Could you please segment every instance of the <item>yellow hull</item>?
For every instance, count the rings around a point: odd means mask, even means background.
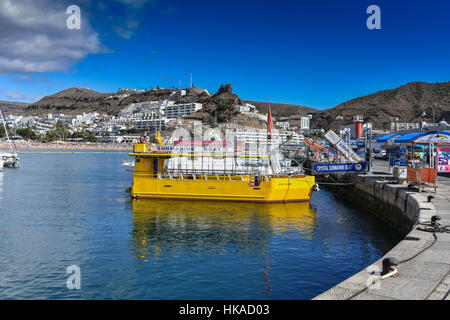
[[[291,202],[296,202],[309,201],[315,182],[314,176],[294,177],[269,177],[256,186],[254,184],[253,177],[227,176],[210,176],[206,178],[202,176],[195,179],[191,176],[187,177],[172,179],[159,179],[150,174],[143,172],[134,172],[134,181],[131,190],[131,196],[136,199],[142,198],[163,199],[194,200],[205,200],[264,203]]]

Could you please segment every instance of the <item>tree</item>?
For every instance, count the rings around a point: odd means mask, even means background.
[[[90,142],[98,142],[98,138],[94,135],[91,132],[85,139]]]
[[[18,135],[22,137],[22,138],[35,140],[37,137],[36,133],[31,129],[29,128],[24,128],[20,129],[17,129],[16,131],[16,135]]]

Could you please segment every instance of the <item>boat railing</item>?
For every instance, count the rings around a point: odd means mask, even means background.
[[[184,171],[167,169],[162,172],[155,173],[146,171],[135,171],[137,174],[150,178],[161,180],[203,180],[226,181],[253,181],[257,176],[263,181],[268,181],[272,178],[287,178],[304,177],[304,173],[269,175],[265,175],[260,172],[242,172],[240,173],[234,170],[224,170],[220,171],[208,170],[190,170]]]

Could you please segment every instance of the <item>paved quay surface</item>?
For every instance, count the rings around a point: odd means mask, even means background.
[[[361,300],[450,300],[450,234],[442,232],[435,233],[423,231],[424,226],[419,224],[398,244],[382,258],[358,273],[318,296],[313,299],[320,300],[344,300],[348,299]],[[389,184],[390,188],[405,189],[406,196],[413,194],[415,200],[418,204],[419,220],[424,221],[430,221],[432,215],[438,215],[442,218],[440,222],[444,225],[450,225],[450,177],[437,176],[438,192],[434,193],[433,188],[427,188],[425,192],[406,190],[405,186],[394,184],[392,175],[389,171],[388,163],[384,161],[375,161],[372,172],[364,177],[378,181],[376,183]],[[381,280],[370,271],[376,270],[380,271],[383,259],[388,257],[396,258],[401,262],[397,267],[398,273],[391,277]],[[432,202],[428,204],[427,199],[429,195],[433,196]],[[375,279],[377,284],[372,285]]]

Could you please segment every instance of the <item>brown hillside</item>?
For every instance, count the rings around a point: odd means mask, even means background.
[[[304,115],[313,114],[319,112],[319,110],[304,106],[299,105],[295,105],[276,103],[270,103],[271,108],[271,112],[274,117],[284,117],[292,115]],[[247,101],[243,102],[251,104],[257,107],[258,112],[267,113],[268,107],[268,102]]]
[[[395,89],[385,90],[351,100],[341,104],[333,108],[321,111],[314,115],[312,121],[313,127],[324,128],[331,128],[336,129],[339,124],[339,120],[335,120],[338,115],[344,115],[343,125],[351,123],[354,115],[363,115],[365,121],[372,122],[376,129],[381,129],[394,119],[398,119],[399,122],[420,122],[422,119],[422,114],[425,110],[426,115],[424,119],[428,122],[433,122],[433,106],[435,113],[435,118],[437,122],[443,119],[450,120],[450,82],[438,83],[412,82]]]
[[[0,109],[5,117],[8,115],[13,114],[22,114],[26,108],[29,104],[29,103],[16,102],[0,101]]]
[[[25,109],[24,113],[28,115],[33,115],[44,116],[50,113],[79,114],[83,112],[101,111],[108,112],[115,112],[117,104],[117,100],[104,100],[113,94],[109,93],[100,93],[89,89],[73,88],[69,88],[53,95],[47,96],[36,102],[30,105]]]
[[[372,94],[347,101],[333,108],[321,111],[303,106],[271,103],[271,109],[274,117],[280,117],[294,115],[313,114],[312,128],[336,129],[339,123],[336,118],[339,114],[344,116],[343,124],[350,124],[355,115],[363,115],[365,120],[373,123],[376,129],[381,129],[394,119],[403,122],[420,122],[422,118],[422,112],[426,112],[425,121],[432,122],[434,109],[436,122],[443,120],[450,121],[450,82],[438,83],[412,82],[398,88],[380,91]],[[131,103],[164,99],[170,99],[171,89],[163,89],[140,92],[128,90],[122,90],[116,93],[101,93],[87,89],[71,88],[43,98],[37,102],[29,105],[25,104],[3,103],[2,109],[7,114],[13,113],[17,114],[45,116],[49,113],[77,114],[94,111],[101,113],[117,114],[119,110]],[[232,90],[231,85],[223,85],[214,96],[210,96],[198,88],[187,88],[187,95],[177,99],[176,102],[198,102],[203,104],[204,108],[189,117],[212,124],[230,122],[262,127],[266,124],[255,119],[251,119],[243,115],[236,115],[233,110],[236,105],[247,102],[256,106],[259,112],[267,113],[267,102],[243,101]],[[129,94],[126,98],[120,94]]]

